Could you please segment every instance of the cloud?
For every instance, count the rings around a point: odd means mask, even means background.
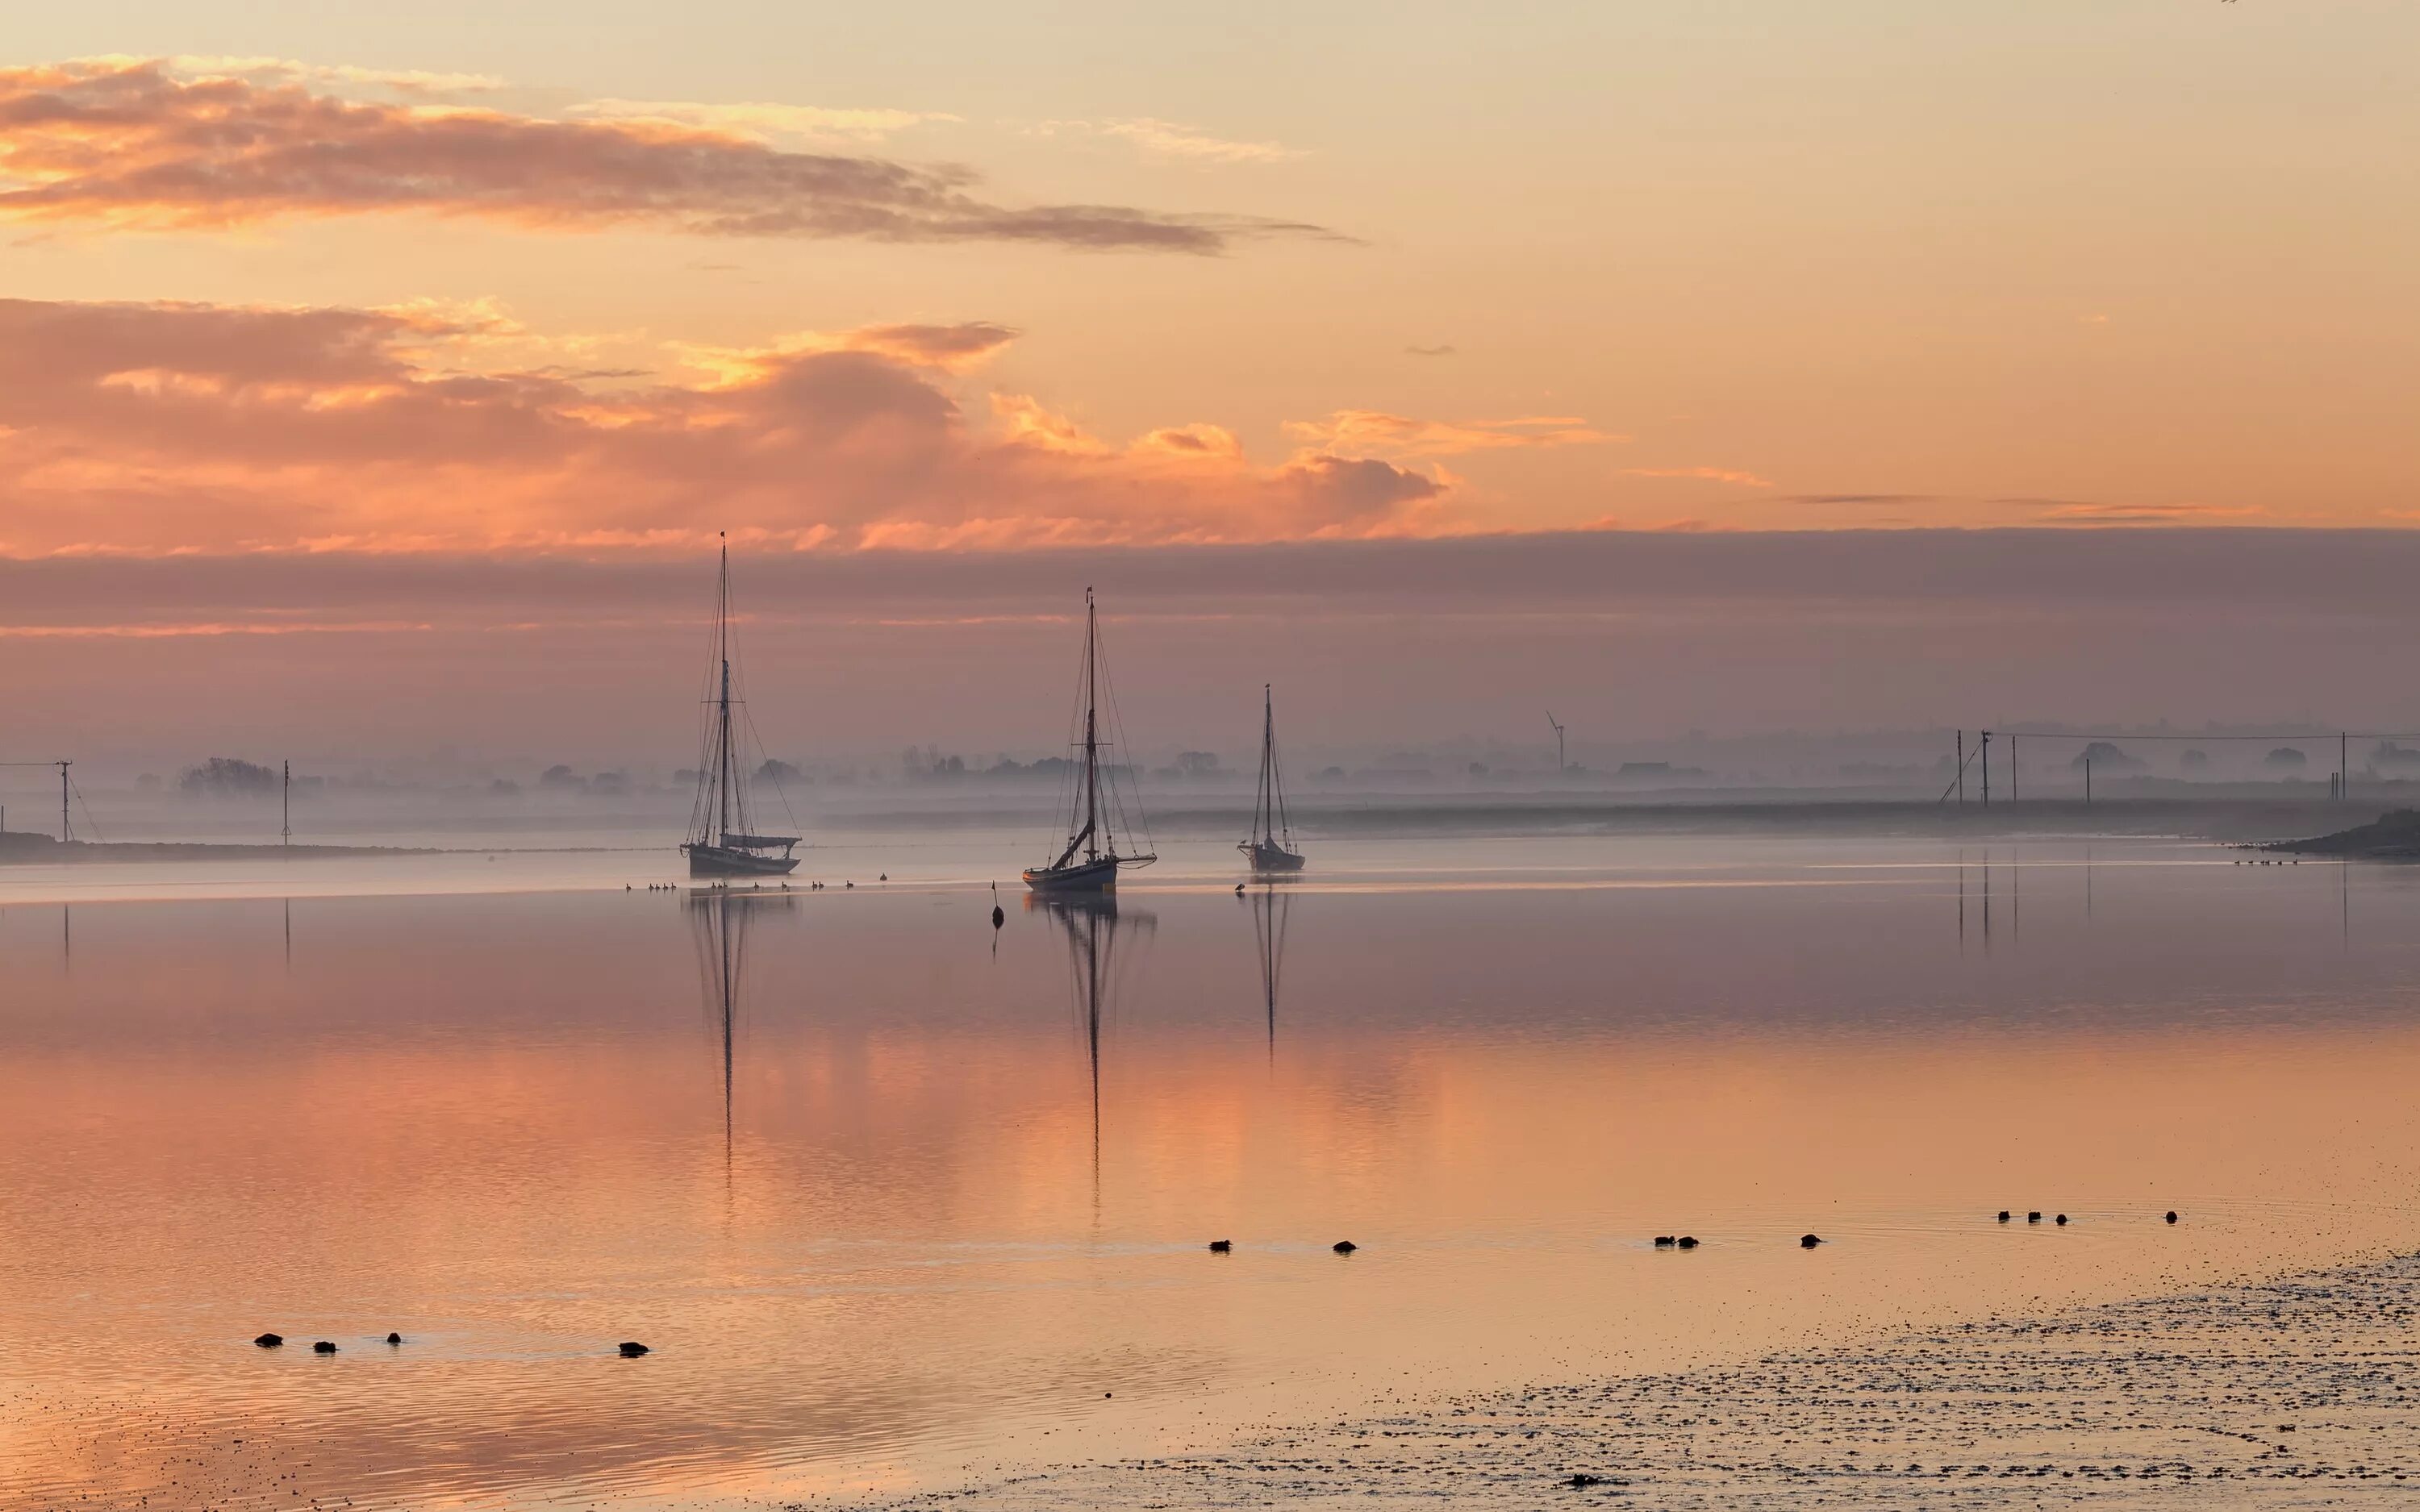
[[[1236,140],[1214,136],[1187,126],[1150,117],[1134,117],[1096,121],[1066,119],[1042,121],[1028,129],[1034,135],[1088,134],[1122,139],[1150,156],[1217,164],[1267,163],[1303,157],[1305,152],[1275,142]]]
[[[1716,482],[1749,487],[1772,487],[1771,481],[1747,471],[1712,467],[1695,467],[1651,469],[1624,469],[1625,475],[1662,479],[1691,479]]]
[[[2042,519],[2072,524],[2157,524],[2249,517],[2267,513],[2255,506],[2222,506],[2194,503],[2158,504],[2116,504],[2056,501],[2007,499],[1992,501],[2034,509]]]
[[[970,420],[958,377],[1016,337],[1000,324],[885,325],[793,337],[758,350],[700,349],[688,357],[697,380],[597,387],[590,376],[642,377],[624,367],[474,365],[482,356],[517,357],[533,338],[489,305],[411,304],[381,310],[0,301],[0,554],[252,549],[342,551],[683,549],[731,527],[737,539],[792,549],[895,546],[985,548],[1426,533],[1469,526],[1449,509],[1451,484],[1383,459],[1307,450],[1277,465],[1254,464],[1228,429],[1202,423],[1156,427],[1127,442],[1099,436],[1032,396],[998,393]]]
[[[1605,434],[1576,417],[1529,417],[1454,423],[1412,418],[1376,410],[1343,409],[1318,421],[1286,423],[1286,432],[1330,454],[1352,456],[1404,458],[1449,456],[1484,451],[1619,442],[1628,438]]]
[[[419,211],[567,232],[636,224],[711,236],[862,239],[907,242],[985,241],[1215,255],[1248,238],[1345,239],[1306,223],[1221,215],[1172,215],[1112,206],[1004,207],[983,198],[970,170],[826,152],[785,151],[732,131],[649,119],[551,120],[490,110],[349,100],[294,84],[231,75],[185,80],[160,64],[106,62],[0,69],[0,222],[213,232],[301,218]]]
[[[836,108],[754,102],[713,103],[603,99],[573,105],[566,114],[587,118],[663,123],[733,132],[762,140],[788,137],[815,142],[880,140],[922,124],[960,122],[956,115],[882,108]]]
[[[485,93],[504,88],[505,81],[490,75],[419,70],[379,69],[348,65],[321,65],[279,57],[181,54],[154,59],[120,54],[76,58],[67,67],[109,71],[152,65],[178,80],[238,79],[261,84],[308,84],[334,89],[364,88],[420,97]]]

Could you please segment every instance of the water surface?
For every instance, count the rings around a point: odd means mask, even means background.
[[[0,873],[0,1504],[41,1506],[87,1491],[117,1504],[622,1504],[858,1496],[1099,1456],[1200,1446],[1267,1421],[1316,1420],[1424,1393],[1660,1369],[2013,1307],[2047,1307],[2420,1245],[2407,1196],[2420,1172],[2420,884],[2392,869],[2237,866],[2238,852],[2157,841],[1370,841],[1324,849],[1304,883],[1239,896],[1215,847],[1177,848],[1108,915],[1011,906],[996,934],[982,877],[1009,874],[1007,847],[908,839],[811,858],[831,887],[739,897],[619,889],[666,876],[657,857],[603,854]]]

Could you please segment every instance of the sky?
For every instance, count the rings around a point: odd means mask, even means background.
[[[1994,9],[1900,0],[1367,6],[801,8],[768,4],[95,4],[12,18],[0,75],[0,697],[37,715],[9,743],[172,751],[188,742],[591,744],[632,759],[683,748],[708,552],[729,532],[768,693],[801,748],[1028,747],[1056,738],[1071,615],[1090,580],[1134,640],[1124,671],[1171,748],[1243,723],[1259,683],[1298,672],[1309,733],[1340,748],[1490,730],[1553,694],[1596,727],[1639,732],[1974,722],[1999,717],[2420,719],[2357,649],[2410,638],[2398,603],[2337,604],[2340,578],[2400,557],[2419,518],[2420,11],[2395,0],[2077,0]],[[2141,586],[2225,561],[2259,606],[2203,594],[2146,619]],[[1669,536],[1724,537],[1691,558],[1691,629],[1652,570]],[[2017,564],[1979,601],[1951,591],[1977,549]],[[1776,559],[1838,574],[1846,586],[1771,575]]]

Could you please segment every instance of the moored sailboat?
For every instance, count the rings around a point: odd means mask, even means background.
[[[716,679],[713,695],[706,702],[706,727],[701,739],[702,758],[688,840],[680,846],[693,877],[785,876],[799,864],[791,852],[802,837],[756,833],[751,819],[745,758],[733,723],[734,696],[729,619],[730,584],[727,543],[721,554],[713,671]]]
[[[1236,845],[1256,873],[1283,873],[1302,871],[1306,857],[1293,848],[1274,734],[1272,692],[1268,685],[1264,685],[1264,726],[1251,835]]]
[[[1106,676],[1100,654],[1096,611],[1090,588],[1086,592],[1087,617],[1080,687],[1081,717],[1077,743],[1082,760],[1072,800],[1065,845],[1050,863],[1021,873],[1028,887],[1038,892],[1107,892],[1114,889],[1120,869],[1148,865],[1156,859],[1146,842],[1144,849],[1132,855],[1119,853],[1112,819],[1124,822],[1124,809],[1114,790],[1114,768],[1104,768],[1100,754],[1109,745],[1101,739],[1099,698]]]

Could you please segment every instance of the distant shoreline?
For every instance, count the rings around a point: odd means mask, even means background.
[[[8,832],[0,834],[0,865],[71,864],[241,859],[281,859],[312,860],[368,856],[407,856],[448,854],[443,849],[351,845],[150,841],[59,841],[46,835]]]

